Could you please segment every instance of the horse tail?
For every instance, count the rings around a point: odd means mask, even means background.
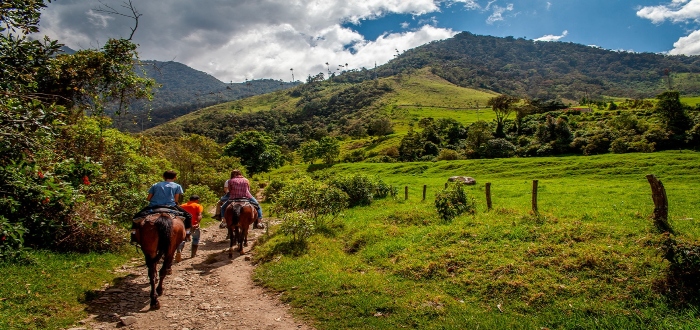
[[[234,204],[233,207],[233,217],[232,221],[233,225],[237,225],[239,223],[241,211],[243,207],[241,204]]]
[[[167,216],[161,216],[154,222],[157,227],[159,239],[158,240],[158,245],[157,250],[162,253],[167,253],[170,247],[171,235],[172,231],[173,223],[171,218]]]

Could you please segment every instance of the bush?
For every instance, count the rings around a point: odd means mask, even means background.
[[[263,192],[263,196],[266,201],[270,201],[274,202],[278,196],[279,194],[285,186],[285,184],[283,181],[273,180],[265,187]]]
[[[314,231],[315,231],[314,222],[308,215],[302,212],[293,212],[285,214],[285,215],[280,226],[280,231],[287,236],[292,236],[292,240],[298,242],[304,242],[308,238],[313,235]]]
[[[15,259],[21,255],[24,243],[23,235],[25,230],[21,224],[15,223],[11,223],[4,217],[0,215],[0,260]]]
[[[348,204],[348,197],[346,193],[335,187],[330,187],[326,186],[320,182],[311,180],[307,177],[298,181],[285,184],[284,188],[280,191],[275,199],[275,204],[274,208],[276,212],[281,213],[303,212],[308,217],[318,225],[327,217],[336,217]]]
[[[220,196],[217,196],[208,186],[204,185],[190,185],[185,192],[182,201],[183,203],[189,201],[189,198],[193,195],[198,195],[200,199],[200,204],[209,206],[214,205],[219,201]]]
[[[469,213],[473,214],[475,211],[475,202],[473,198],[469,198],[464,190],[462,183],[453,183],[445,190],[439,192],[436,197],[435,201],[435,205],[438,213],[443,220],[450,221],[454,219],[455,217],[464,213]]]
[[[56,240],[55,244],[57,249],[65,251],[71,251],[84,253],[91,252],[115,251],[119,249],[125,241],[125,232],[115,225],[113,221],[105,220],[105,217],[99,213],[99,209],[88,202],[81,202],[76,204],[71,214],[67,217],[65,222],[61,228],[56,232]]]
[[[460,155],[457,151],[449,149],[442,149],[436,159],[437,160],[457,160],[462,159]]]
[[[350,176],[339,177],[330,181],[331,186],[337,187],[349,196],[349,203],[350,207],[361,205],[370,205],[374,197],[376,189],[375,183],[368,176],[362,175],[354,175]]]
[[[669,261],[670,265],[666,272],[666,277],[656,282],[656,289],[669,298],[673,305],[678,305],[697,304],[700,300],[700,244],[696,242],[688,242],[666,233],[662,237],[660,250],[663,254],[663,258]]]

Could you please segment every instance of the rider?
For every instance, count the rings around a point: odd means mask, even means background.
[[[192,228],[191,233],[192,239],[191,254],[191,258],[195,257],[197,252],[200,239],[200,222],[202,218],[203,206],[199,203],[199,199],[200,199],[198,195],[192,195],[189,199],[189,201],[181,206],[184,209],[192,216]],[[179,247],[177,252],[176,259],[178,262],[181,258],[181,251],[184,249],[185,243],[184,240]]]
[[[168,208],[179,212],[185,219],[185,228],[187,233],[186,240],[190,241],[190,231],[192,220],[191,215],[185,210],[179,207],[177,203],[183,193],[182,187],[173,181],[176,179],[177,173],[171,170],[164,172],[163,177],[164,181],[153,184],[148,191],[147,201],[149,201],[149,205],[144,208],[132,218],[135,219],[141,218],[151,213],[153,209],[160,208]],[[131,243],[136,242],[135,235],[138,227],[136,222],[132,222]]]
[[[226,181],[224,189],[228,196],[226,196],[229,200],[236,199],[247,199],[257,208],[258,217],[254,223],[253,228],[264,228],[261,223],[263,215],[262,210],[257,200],[252,195],[250,192],[250,185],[248,180],[243,176],[241,170],[236,169],[231,172],[231,178]],[[222,216],[226,207],[228,206],[229,202],[225,202],[221,208],[220,213]]]

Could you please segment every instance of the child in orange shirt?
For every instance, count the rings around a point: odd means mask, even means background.
[[[199,196],[195,195],[192,195],[187,203],[181,205],[181,208],[187,211],[192,217],[191,238],[192,242],[191,251],[191,258],[195,257],[198,248],[200,237],[200,222],[202,218],[203,206],[199,202]],[[185,242],[182,242],[177,252],[176,258],[176,262],[179,262],[181,259],[181,252],[185,245]]]

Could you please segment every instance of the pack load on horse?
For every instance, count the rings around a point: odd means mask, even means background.
[[[174,181],[177,174],[173,171],[166,171],[163,175],[164,181],[156,183],[149,189],[147,198],[149,205],[134,216],[132,228],[132,242],[139,244],[144,254],[151,286],[150,305],[152,309],[161,308],[156,296],[163,294],[163,281],[166,276],[171,273],[171,268],[174,256],[179,245],[189,237],[189,229],[191,225],[191,215],[176,204],[183,192],[182,187]],[[163,257],[163,265],[159,271],[159,277],[158,288],[155,287],[156,279],[156,265]]]

